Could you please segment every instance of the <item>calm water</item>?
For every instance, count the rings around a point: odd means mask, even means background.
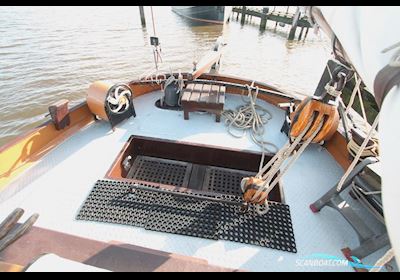
[[[102,79],[116,82],[133,80],[154,65],[152,49],[149,45],[149,37],[153,35],[151,21],[150,8],[146,7],[147,28],[141,28],[138,7],[0,7],[0,145],[44,121],[48,106],[59,99],[68,98],[73,105],[83,100],[87,89],[91,82]],[[223,26],[194,26],[171,11],[170,7],[154,7],[156,31],[161,40],[164,61],[174,70],[189,71],[192,67],[192,62],[211,47],[218,36],[222,34],[227,45],[224,50],[222,72],[266,82],[288,91],[306,94],[311,94],[316,86],[329,55],[329,45],[326,39],[310,31],[306,41],[289,44],[286,39],[289,26],[280,27],[274,32],[274,24],[270,21],[267,31],[259,33],[257,19],[250,24],[242,26],[235,19]]]

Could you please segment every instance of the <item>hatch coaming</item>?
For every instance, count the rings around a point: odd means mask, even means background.
[[[156,183],[192,191],[228,194],[241,196],[240,182],[245,177],[253,176],[257,173],[262,154],[254,151],[235,149],[202,144],[133,135],[126,143],[107,173],[106,178],[125,181],[140,181],[146,183]],[[282,184],[278,184],[270,194],[270,200],[277,202],[283,202]],[[267,153],[265,161],[271,160],[273,155]]]

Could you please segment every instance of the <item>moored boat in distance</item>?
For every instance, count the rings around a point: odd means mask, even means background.
[[[223,24],[229,19],[232,8],[231,6],[172,6],[172,11],[185,18],[198,22],[208,23],[215,24]]]

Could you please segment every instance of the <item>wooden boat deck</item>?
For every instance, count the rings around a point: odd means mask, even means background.
[[[313,214],[307,206],[327,191],[343,175],[343,170],[326,150],[317,146],[311,145],[283,178],[285,202],[290,205],[298,252],[297,254],[226,241],[214,241],[191,237],[147,231],[141,228],[91,222],[75,221],[76,214],[97,180],[104,177],[118,153],[132,134],[225,147],[259,151],[258,147],[247,137],[239,139],[229,135],[223,122],[216,123],[213,116],[206,114],[194,113],[189,121],[184,121],[183,112],[157,109],[154,105],[160,95],[159,91],[138,97],[134,100],[137,118],[128,120],[112,131],[108,123],[98,122],[81,130],[49,153],[34,166],[27,170],[0,195],[0,219],[4,219],[11,210],[21,206],[27,211],[24,217],[39,212],[40,217],[36,225],[47,229],[105,242],[115,241],[173,253],[205,259],[212,265],[254,271],[327,271],[353,271],[349,266],[333,267],[298,266],[297,260],[315,253],[327,254],[342,257],[341,249],[345,247],[356,247],[358,243],[356,236],[352,229],[342,217],[332,209],[326,207],[318,214]],[[284,112],[276,107],[261,101],[271,111],[273,118],[266,126],[265,139],[280,147],[286,142],[286,136],[279,132],[284,118]],[[240,96],[227,94],[225,108],[235,108],[242,103]],[[386,247],[363,261],[371,265],[385,252]]]

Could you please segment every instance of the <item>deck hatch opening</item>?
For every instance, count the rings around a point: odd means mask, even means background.
[[[238,196],[242,195],[240,184],[242,178],[247,177],[255,176],[258,170],[261,157],[261,153],[251,151],[237,150],[207,145],[190,143],[154,138],[139,136],[132,136],[124,148],[106,176],[107,178],[111,179],[145,183],[153,183],[160,184],[182,189],[191,192],[233,195]],[[283,193],[279,183],[270,194],[269,201],[282,202]],[[131,166],[128,170],[124,170],[124,159],[131,158],[130,162]],[[266,161],[271,159],[273,155],[266,155]]]

